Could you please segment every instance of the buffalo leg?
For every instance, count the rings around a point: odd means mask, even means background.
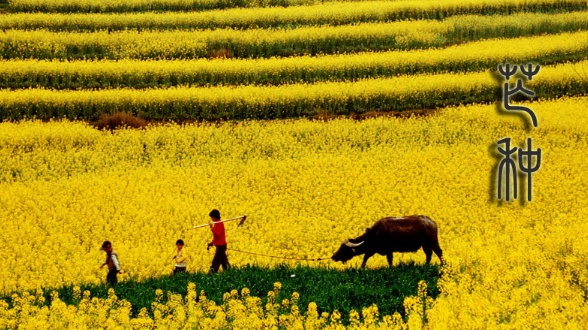
[[[391,250],[387,255],[386,257],[390,267],[392,267],[393,263],[393,253]]]
[[[431,247],[427,246],[423,246],[423,249],[426,255],[426,264],[429,264],[431,260],[432,254],[433,253]]]
[[[442,251],[438,244],[435,244],[437,245],[433,247],[433,250],[435,253],[439,258],[441,262],[441,265],[443,265]]]
[[[374,253],[365,253],[362,265],[361,264],[361,268],[365,268],[366,264],[368,259],[374,255]]]

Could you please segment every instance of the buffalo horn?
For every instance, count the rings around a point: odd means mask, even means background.
[[[345,245],[349,247],[356,247],[364,243],[363,241],[359,243],[352,243],[348,241],[350,240],[346,240]]]

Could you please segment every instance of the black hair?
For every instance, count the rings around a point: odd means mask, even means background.
[[[220,213],[217,209],[213,209],[209,214],[209,216],[217,219],[220,219]]]
[[[178,239],[176,242],[176,245],[180,244],[178,245],[184,245],[184,241],[182,239]]]

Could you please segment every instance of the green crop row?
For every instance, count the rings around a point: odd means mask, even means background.
[[[120,111],[132,113],[148,119],[195,120],[290,118],[303,116],[314,116],[320,113],[343,115],[373,111],[402,111],[410,109],[434,108],[452,105],[500,101],[502,88],[500,78],[489,72],[480,73],[402,76],[397,78],[360,80],[356,82],[332,82],[312,84],[299,84],[276,86],[250,86],[228,87],[149,89],[142,90],[124,89],[78,91],[33,89],[0,91],[0,119],[18,119],[34,117],[43,119],[64,117],[95,120],[102,114]],[[554,67],[542,67],[539,77],[535,77],[527,86],[535,91],[537,98],[551,98],[563,95],[584,95],[588,89],[588,79],[579,75],[577,68],[586,68],[588,60],[575,64],[567,64]]]
[[[115,14],[60,14],[38,13],[17,13],[10,15],[0,15],[0,29],[46,29],[52,31],[94,31],[105,30],[114,31],[128,29],[146,30],[159,29],[208,29],[231,28],[243,29],[254,28],[287,27],[306,25],[342,25],[363,22],[380,22],[411,19],[443,19],[449,16],[473,14],[486,15],[503,15],[521,12],[552,12],[587,10],[586,1],[570,0],[556,2],[548,0],[537,1],[527,4],[499,1],[463,0],[456,3],[439,1],[378,1],[356,2],[330,2],[313,6],[306,6],[259,8],[241,8],[226,10],[217,10],[201,12],[156,12]]]
[[[118,13],[123,12],[158,11],[196,11],[216,9],[257,7],[311,5],[316,2],[320,3],[322,0],[123,0],[12,0],[8,0],[9,7],[12,11],[19,12],[59,12],[64,13],[83,12],[87,13],[110,12]]]
[[[443,49],[421,50],[402,52],[367,53],[313,57],[308,56],[287,58],[224,60],[218,59],[159,61],[124,60],[116,61],[76,61],[12,60],[0,61],[0,88],[35,88],[40,87],[56,89],[105,88],[157,88],[184,85],[195,86],[257,84],[279,85],[288,83],[356,80],[366,78],[389,77],[401,74],[432,73],[467,71],[482,71],[495,68],[500,63],[520,63],[535,62],[543,65],[583,60],[588,52],[588,32],[576,32],[542,36],[511,39],[493,39],[468,43]]]
[[[279,6],[283,7],[322,4],[333,0],[124,0],[8,0],[10,10],[18,12],[61,12],[65,13],[80,12],[120,12],[161,11],[199,11],[215,9],[240,8],[252,8]],[[514,8],[528,8],[532,10],[550,10],[554,8],[570,8],[569,6],[580,8],[586,8],[586,1],[576,0],[542,0],[513,2],[508,0],[444,0],[440,1],[422,0],[407,0],[403,1],[393,1],[408,9],[434,7],[439,8],[437,15],[444,15],[444,13],[450,13],[457,8],[482,8],[481,14],[485,11],[495,11],[497,6],[510,11]],[[357,0],[338,0],[338,2],[361,2]]]
[[[366,23],[333,27],[327,26],[271,30],[266,29],[236,30],[232,29],[140,32],[135,30],[113,32],[103,31],[92,33],[9,30],[0,33],[0,58],[79,59],[91,58],[95,59],[150,58],[164,59],[210,57],[222,55],[241,58],[325,54],[352,52],[439,47],[461,42],[486,38],[507,38],[588,29],[588,11],[562,14],[547,14],[527,13],[504,16],[453,16],[441,22],[434,20],[408,21],[388,23]]]

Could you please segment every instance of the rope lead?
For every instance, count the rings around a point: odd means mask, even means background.
[[[273,258],[288,259],[292,260],[307,261],[316,261],[327,260],[331,258],[318,258],[312,259],[298,258],[286,257],[274,256],[262,254],[255,253],[251,252],[243,251],[232,249],[227,248],[227,250],[238,252],[255,255],[268,257]]]

